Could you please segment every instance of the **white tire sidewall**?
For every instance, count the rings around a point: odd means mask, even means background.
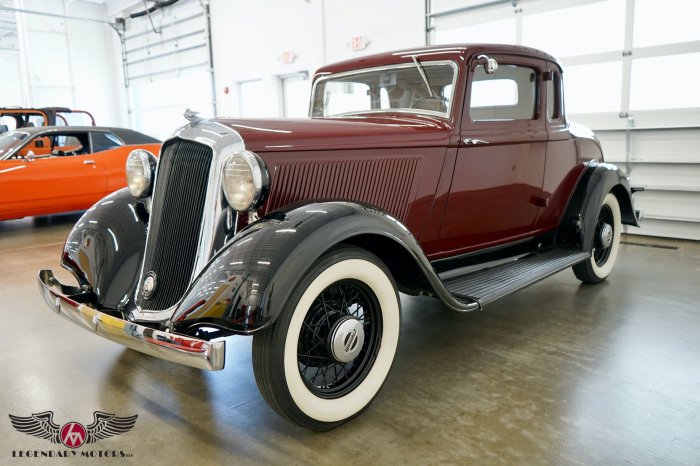
[[[601,208],[606,205],[610,206],[613,216],[613,240],[610,253],[604,265],[600,266],[597,265],[594,256],[591,257],[591,264],[593,273],[599,278],[604,279],[610,274],[615,264],[619,249],[622,227],[621,218],[621,214],[618,200],[614,194],[608,193],[604,199]]]
[[[390,279],[378,266],[366,260],[358,259],[347,259],[332,265],[319,274],[305,290],[295,308],[289,324],[285,341],[284,356],[284,375],[288,390],[296,406],[307,416],[320,422],[337,422],[348,418],[356,414],[369,404],[381,387],[392,365],[398,343],[400,328],[400,310],[395,289]],[[360,384],[350,393],[335,399],[320,398],[311,392],[302,379],[298,366],[297,357],[298,340],[304,320],[315,298],[331,284],[343,279],[354,279],[362,282],[370,288],[378,300],[382,321],[382,332],[379,350],[371,370]]]

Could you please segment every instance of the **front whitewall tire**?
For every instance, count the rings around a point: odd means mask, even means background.
[[[272,326],[254,335],[253,344],[253,366],[257,384],[264,398],[277,413],[301,426],[320,431],[332,429],[360,414],[373,400],[388,376],[398,345],[401,319],[400,302],[396,285],[388,268],[378,257],[359,247],[344,245],[332,249],[319,258],[303,276]]]
[[[365,260],[352,259],[340,262],[328,268],[317,277],[305,291],[294,312],[287,334],[284,356],[285,379],[294,402],[303,413],[316,420],[323,422],[339,422],[361,412],[372,400],[383,384],[391,368],[398,343],[400,324],[400,312],[393,284],[379,267]],[[303,321],[314,299],[326,288],[336,282],[345,279],[354,279],[366,283],[377,297],[381,309],[383,333],[378,354],[370,371],[360,385],[347,395],[334,399],[324,399],[317,396],[308,389],[301,377],[297,361],[297,345]]]

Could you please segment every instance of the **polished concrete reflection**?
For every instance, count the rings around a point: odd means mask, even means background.
[[[62,216],[36,221],[29,219],[0,223],[0,314],[4,331],[1,350],[0,463],[19,464],[27,461],[12,458],[12,451],[59,450],[61,446],[14,431],[6,416],[53,410],[57,424],[72,421],[90,424],[94,410],[139,417],[133,432],[104,440],[80,450],[122,451],[134,455],[119,464],[558,464],[700,464],[700,244],[628,237],[621,250],[618,264],[609,281],[597,286],[581,286],[569,270],[492,305],[488,311],[462,315],[449,312],[436,300],[403,296],[403,322],[399,351],[391,375],[372,406],[360,417],[333,432],[319,434],[300,429],[277,417],[259,395],[252,372],[249,337],[229,339],[226,370],[212,374],[143,356],[88,333],[50,313],[38,293],[36,275],[40,268],[53,267],[62,280],[70,280],[58,261],[63,242],[76,216]],[[74,464],[56,458],[50,464]],[[676,249],[642,246],[651,243]]]

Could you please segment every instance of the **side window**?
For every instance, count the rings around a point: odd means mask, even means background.
[[[26,126],[29,127],[38,127],[43,126],[47,123],[45,123],[45,119],[43,115],[36,115],[32,114],[27,116],[27,122]]]
[[[442,88],[441,95],[441,96],[447,100],[449,100],[452,96],[453,85],[452,84],[448,84]]]
[[[561,78],[558,72],[552,71],[547,82],[546,80],[547,118],[551,121],[560,119],[562,114],[561,95],[562,95],[561,88]]]
[[[123,145],[122,141],[118,137],[111,133],[101,132],[92,132],[92,137],[93,153],[102,151],[106,150]]]
[[[487,74],[482,66],[477,67],[473,74],[470,101],[470,116],[473,121],[498,121],[529,120],[537,118],[536,106],[537,102],[537,70],[527,67],[514,65],[500,64],[497,70],[494,74]]]
[[[0,134],[6,132],[11,131],[17,129],[17,122],[12,116],[0,116]]]
[[[81,136],[72,134],[70,135],[56,135],[52,137],[51,155],[56,156],[66,156],[83,154],[87,152],[87,134]]]

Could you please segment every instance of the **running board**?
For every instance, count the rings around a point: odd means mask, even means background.
[[[447,290],[456,298],[461,301],[476,301],[482,309],[486,304],[533,284],[557,272],[590,258],[590,253],[571,248],[558,247],[542,252],[534,253],[507,263],[448,279],[443,282]]]

